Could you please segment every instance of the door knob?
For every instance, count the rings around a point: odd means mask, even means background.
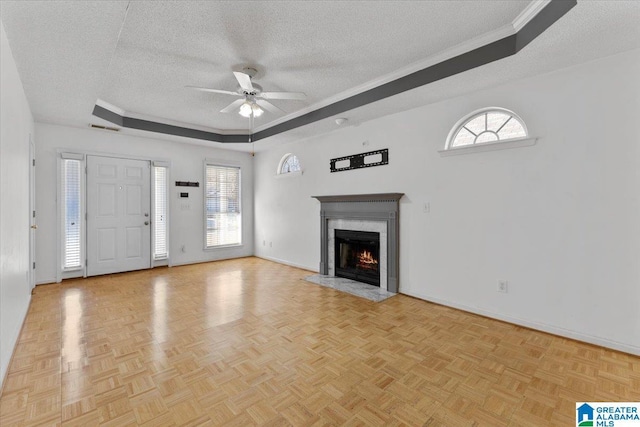
[[[149,225],[149,221],[145,221],[144,223],[145,225]]]
[[[147,213],[144,214],[145,217],[149,217],[149,214]]]
[[[39,228],[38,227],[35,223],[34,225],[31,225],[30,228],[35,229]]]

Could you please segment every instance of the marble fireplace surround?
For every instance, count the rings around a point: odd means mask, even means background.
[[[399,253],[399,200],[405,193],[383,193],[381,194],[338,195],[328,196],[312,196],[321,202],[321,233],[320,237],[321,255],[319,273],[325,275],[334,274],[334,250],[331,246],[334,241],[334,229],[338,228],[362,231],[380,231],[381,245],[381,264],[384,262],[383,256],[383,240],[386,236],[386,265],[380,266],[381,280],[381,288],[397,294],[398,291]]]

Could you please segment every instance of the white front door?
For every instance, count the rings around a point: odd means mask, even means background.
[[[150,219],[150,162],[137,160],[95,156],[87,156],[87,275],[90,276],[150,268],[151,232]]]

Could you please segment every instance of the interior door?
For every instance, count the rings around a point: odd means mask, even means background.
[[[96,156],[87,156],[87,275],[90,276],[150,268],[151,251],[150,214],[150,162],[146,161]]]

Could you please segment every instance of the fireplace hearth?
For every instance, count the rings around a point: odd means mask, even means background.
[[[335,229],[335,275],[339,277],[344,277],[377,286],[380,286],[380,268],[379,264],[380,252],[380,233],[360,231]]]

